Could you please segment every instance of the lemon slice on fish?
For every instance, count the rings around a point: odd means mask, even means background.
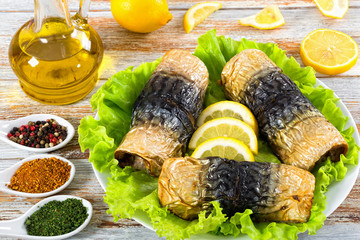
[[[195,150],[192,155],[192,157],[197,158],[215,156],[234,160],[239,161],[246,161],[255,162],[254,157],[250,149],[242,142],[238,140],[232,138],[222,137],[218,137],[206,141],[199,145]]]
[[[248,17],[242,18],[239,21],[240,24],[246,26],[251,26],[255,28],[262,29],[273,29],[281,26],[285,24],[285,21],[282,14],[281,13],[279,8],[275,5],[269,5],[256,14]]]
[[[200,115],[197,120],[197,126],[200,126],[209,121],[215,119],[223,117],[228,117],[235,118],[241,120],[250,126],[254,131],[257,136],[258,131],[258,127],[256,119],[252,113],[249,108],[242,104],[237,102],[231,101],[220,101],[205,108]]]
[[[243,142],[244,144],[248,146],[253,153],[257,154],[258,150],[258,144],[256,135],[253,129],[243,121],[233,118],[226,117],[222,118],[218,118],[207,122],[198,128],[194,133],[190,140],[188,148],[191,150],[193,150],[199,146],[202,143],[210,139],[218,137],[228,137],[236,139]]]

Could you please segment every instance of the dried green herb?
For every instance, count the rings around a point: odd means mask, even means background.
[[[62,235],[70,232],[76,229],[85,221],[88,216],[87,209],[82,203],[80,199],[70,198],[63,201],[59,201],[55,200],[47,203],[29,217],[27,219],[24,224],[25,224],[28,235],[41,236],[53,236]]]

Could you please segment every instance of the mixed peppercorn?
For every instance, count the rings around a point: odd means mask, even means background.
[[[45,121],[37,121],[35,122],[29,121],[28,124],[19,127],[15,127],[6,135],[9,139],[19,144],[30,147],[37,148],[47,148],[55,146],[65,140],[67,136],[67,128],[59,124],[53,119],[48,119]]]

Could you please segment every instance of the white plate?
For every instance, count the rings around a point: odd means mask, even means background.
[[[345,177],[342,181],[338,182],[334,182],[328,187],[328,191],[325,195],[327,196],[327,203],[326,208],[324,212],[327,217],[335,211],[345,199],[347,197],[356,181],[359,171],[360,165],[358,164],[357,166],[347,165],[348,169]],[[357,144],[360,145],[360,140],[356,125],[354,120],[350,113],[342,101],[340,100],[336,105],[338,106],[345,116],[349,118],[348,122],[346,123],[345,128],[346,129],[351,126],[355,129],[353,136]],[[143,212],[137,213],[133,217],[133,219],[148,228],[154,231],[154,230],[149,217]],[[109,173],[100,173],[93,167],[96,176],[102,188],[105,190],[108,180],[107,180],[110,175]],[[190,238],[192,239],[219,239],[219,237],[211,234],[206,234],[204,235],[195,235]],[[221,239],[228,238],[240,240],[247,239],[251,239],[246,235],[241,235],[236,238],[232,236],[221,237]],[[321,85],[324,87],[329,89],[324,83],[317,79],[316,85]],[[98,120],[98,116],[94,119]],[[337,97],[335,93],[335,97]]]

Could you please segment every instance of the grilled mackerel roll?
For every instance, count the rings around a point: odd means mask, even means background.
[[[256,117],[260,131],[267,139],[275,153],[281,159],[283,163],[295,166],[307,170],[311,170],[317,161],[323,159],[330,157],[332,161],[340,161],[340,154],[345,154],[348,150],[348,144],[337,129],[325,118],[301,92],[294,82],[287,76],[269,59],[265,53],[259,50],[249,49],[241,52],[232,58],[225,66],[222,72],[221,83],[224,86],[227,97],[235,101],[240,102],[248,106]]]
[[[155,70],[137,99],[133,107],[132,120],[130,130],[124,137],[121,143],[115,152],[115,158],[119,160],[119,165],[123,167],[128,165],[140,170],[146,169],[151,175],[159,176],[163,162],[168,158],[182,156],[184,153],[189,140],[195,129],[195,121],[201,112],[204,97],[208,83],[208,72],[206,67],[202,61],[187,51],[181,50],[170,50],[164,55],[162,60]]]
[[[219,201],[222,211],[229,217],[238,212],[242,212],[249,208],[255,213],[251,216],[257,221],[269,221],[303,223],[307,222],[310,216],[315,185],[315,178],[310,172],[296,167],[283,164],[254,162],[241,162],[215,157],[199,159],[185,157],[183,158],[173,158],[166,160],[163,166],[158,185],[158,194],[162,207],[167,206],[169,210],[178,216],[186,220],[191,220],[197,218],[198,214],[204,210],[208,212],[212,209],[211,201]]]

